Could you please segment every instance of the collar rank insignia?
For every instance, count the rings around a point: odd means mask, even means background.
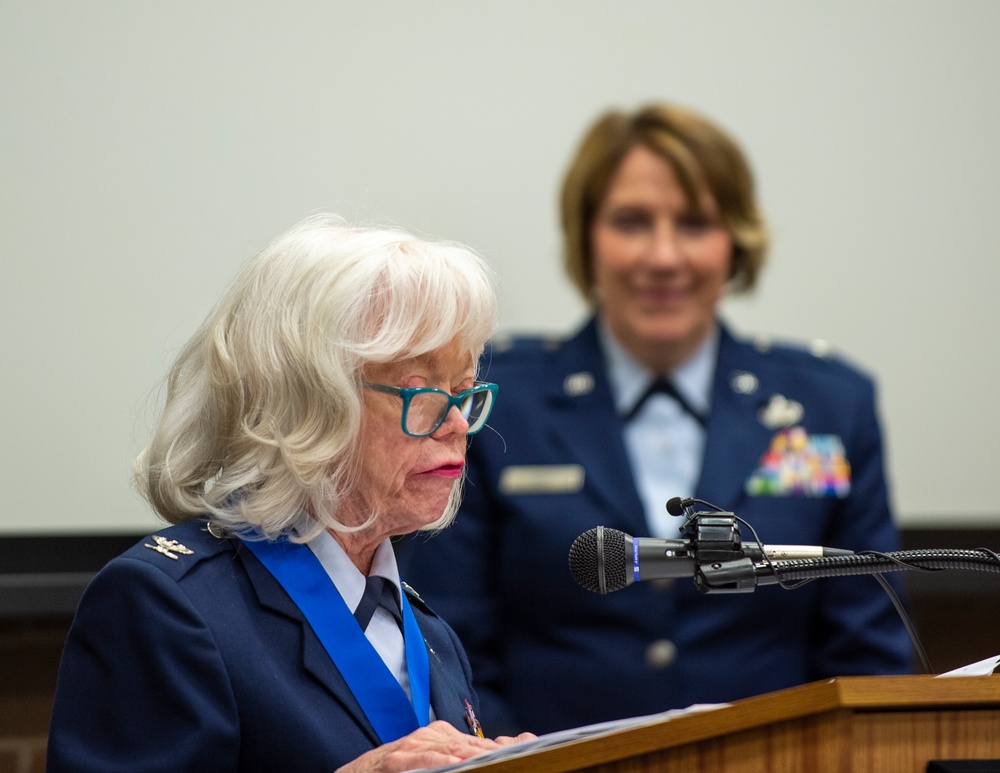
[[[176,554],[187,555],[193,555],[193,551],[175,540],[171,540],[159,535],[153,535],[155,546],[144,542],[144,547],[154,550],[174,560],[178,560],[179,556]]]
[[[577,397],[586,395],[593,391],[595,384],[594,376],[589,372],[584,371],[568,375],[564,380],[563,386],[566,396]]]
[[[745,371],[734,371],[730,376],[730,385],[734,392],[744,395],[750,395],[755,393],[759,386],[759,380],[755,374]]]
[[[769,429],[777,429],[785,427],[791,427],[799,423],[803,417],[804,411],[802,404],[793,400],[789,400],[780,394],[774,394],[765,408],[760,411],[759,418],[763,425]]]

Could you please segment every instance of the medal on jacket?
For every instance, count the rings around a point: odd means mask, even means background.
[[[836,435],[809,434],[803,426],[796,426],[780,430],[772,439],[770,446],[759,461],[759,465],[745,483],[745,491],[751,496],[796,496],[845,498],[851,491],[851,469],[842,440]]]
[[[470,733],[480,738],[485,738],[480,722],[476,716],[473,708],[469,701],[465,698],[464,703],[466,721],[470,729]]]
[[[317,558],[306,545],[283,540],[277,542],[245,540],[244,544],[276,579],[302,613],[328,653],[383,743],[392,742],[429,723],[429,671],[428,656],[419,627],[404,593],[401,598],[405,652],[412,702],[370,643]]]

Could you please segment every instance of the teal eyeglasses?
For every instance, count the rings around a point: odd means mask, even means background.
[[[413,437],[423,437],[433,434],[444,422],[451,408],[456,407],[469,425],[468,434],[475,434],[484,427],[493,407],[499,387],[493,383],[478,382],[471,388],[456,395],[452,395],[440,389],[428,387],[403,388],[364,381],[361,386],[371,390],[400,397],[402,401],[401,427],[404,433]]]

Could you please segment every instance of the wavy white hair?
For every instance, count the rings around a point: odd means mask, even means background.
[[[168,375],[166,404],[150,442],[135,463],[135,479],[142,493],[164,519],[176,523],[207,515],[219,528],[236,533],[257,532],[269,539],[286,533],[307,541],[322,529],[351,530],[337,519],[338,504],[357,482],[356,442],[361,422],[360,379],[365,364],[395,362],[427,353],[456,341],[477,363],[486,341],[497,327],[496,278],[484,260],[462,244],[426,241],[399,230],[351,227],[334,215],[317,215],[304,220],[274,240],[249,263],[181,353]],[[461,493],[457,484],[444,514],[431,528],[443,527],[454,517]]]

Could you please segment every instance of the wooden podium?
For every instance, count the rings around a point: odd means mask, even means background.
[[[771,773],[924,773],[930,760],[1000,759],[1000,675],[983,677],[936,678],[929,676],[845,677],[766,694],[703,713],[695,713],[572,742],[475,767],[484,773]]]

